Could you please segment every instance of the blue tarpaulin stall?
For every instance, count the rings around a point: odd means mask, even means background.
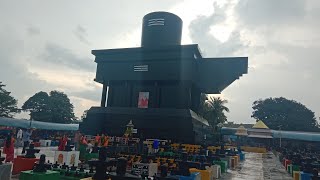
[[[66,124],[54,123],[35,121],[33,119],[33,121],[22,119],[17,119],[0,117],[0,126],[18,127],[23,128],[31,128],[48,130],[52,130],[69,131],[75,131],[79,129],[79,124]]]
[[[273,130],[272,133],[274,138],[291,139],[297,140],[310,141],[315,141],[319,142],[320,140],[320,133],[307,132],[289,131],[279,131]]]
[[[320,142],[320,133],[318,132],[310,132],[292,131],[287,131],[271,130],[272,136],[274,138],[291,139],[296,140],[309,141],[316,142]],[[221,132],[224,135],[235,135],[237,128],[222,127]]]

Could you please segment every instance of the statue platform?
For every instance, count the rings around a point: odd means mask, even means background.
[[[14,158],[14,161],[12,173],[14,176],[14,174],[18,174],[22,171],[32,170],[34,166],[35,162],[39,161],[39,159],[37,158],[25,158],[22,156],[17,156],[17,158]]]
[[[47,170],[47,172],[42,173],[34,172],[31,170],[29,171],[22,171],[19,177],[19,180],[60,180],[60,174],[59,172]]]

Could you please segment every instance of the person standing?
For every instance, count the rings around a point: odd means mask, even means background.
[[[156,154],[157,153],[159,149],[159,145],[160,143],[158,139],[154,139],[152,147],[153,147],[153,153]]]
[[[60,140],[58,148],[58,151],[64,151],[65,149],[65,147],[67,144],[68,139],[66,135],[63,135]]]
[[[100,138],[100,146],[103,147],[107,147],[109,142],[108,136],[103,134],[102,134]]]
[[[82,135],[80,138],[79,151],[80,151],[79,155],[79,159],[80,161],[84,161],[85,160],[87,145],[88,144],[86,139],[85,136]]]
[[[22,128],[21,130],[20,127],[17,133],[17,138],[16,136],[17,140],[17,147],[20,147],[21,145],[23,134]]]
[[[75,150],[78,151],[79,150],[79,146],[81,134],[80,131],[76,131],[74,138],[74,140]]]
[[[26,129],[28,130],[23,131],[23,138],[22,136],[23,144],[23,148],[22,153],[23,155],[26,151],[27,146],[28,147],[30,142],[30,138],[32,134],[32,130],[30,129]]]
[[[14,140],[13,135],[14,134],[10,133],[7,136],[7,138],[4,144],[4,146],[3,150],[6,155],[5,162],[13,162],[14,158],[14,146],[15,138]]]
[[[99,146],[101,145],[100,142],[100,138],[101,138],[99,134],[98,133],[95,137],[95,145],[96,143],[98,147]]]

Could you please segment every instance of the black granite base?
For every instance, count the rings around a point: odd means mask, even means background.
[[[94,135],[98,133],[106,133],[110,136],[121,136],[125,133],[126,126],[131,119],[138,132],[135,136],[138,137],[148,138],[169,139],[176,142],[189,143],[196,143],[203,142],[204,134],[209,134],[208,122],[189,109],[171,109],[149,108],[147,109],[131,108],[97,107],[93,107],[87,112],[87,117],[80,126],[80,130],[85,134]]]

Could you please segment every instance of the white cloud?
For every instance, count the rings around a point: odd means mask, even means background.
[[[215,9],[210,16],[200,17],[192,22],[190,28],[192,40],[198,43],[207,56],[249,56],[249,73],[241,78],[221,93],[229,100],[230,113],[228,115],[230,121],[251,123],[255,122],[250,118],[252,102],[260,98],[277,97],[282,96],[299,101],[314,111],[320,108],[315,99],[319,99],[319,94],[314,92],[320,91],[320,86],[316,78],[320,76],[319,72],[316,68],[320,65],[319,58],[319,54],[316,49],[320,48],[318,40],[320,36],[316,31],[318,31],[317,22],[315,17],[311,18],[310,13],[314,16],[314,8],[312,11],[307,11],[308,4],[303,1],[266,1],[244,0],[235,5],[228,5],[215,7]],[[226,38],[229,31],[222,31],[230,21],[232,25],[228,30],[233,29],[230,37]],[[320,112],[315,112],[318,116]]]

